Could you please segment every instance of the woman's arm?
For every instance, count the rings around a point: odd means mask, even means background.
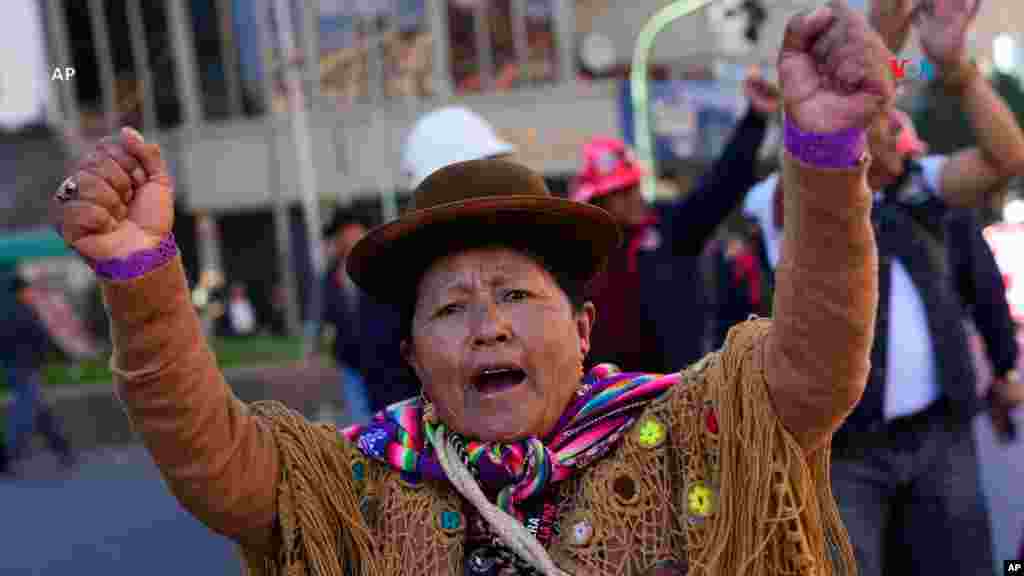
[[[280,463],[271,433],[230,391],[203,336],[173,236],[174,208],[174,184],[159,145],[145,140],[139,132],[126,126],[118,134],[102,139],[80,160],[52,197],[54,226],[69,247],[90,264],[99,278],[110,325],[113,350],[111,365],[118,391],[134,427],[153,456],[172,492],[187,509],[211,528],[251,548],[268,545],[275,512],[275,491]]]
[[[822,446],[860,398],[867,381],[877,305],[877,257],[870,217],[872,197],[867,185],[866,129],[891,106],[895,91],[888,64],[891,55],[883,41],[858,12],[839,0],[791,20],[784,36],[778,67],[785,105],[782,187],[785,191],[783,239],[774,295],[774,323],[765,345],[767,385],[776,414],[806,451]]]
[[[124,403],[133,426],[157,464],[170,489],[183,506],[213,530],[257,550],[269,545],[276,507],[276,491],[280,465],[271,431],[230,391],[202,334],[200,323],[192,305],[180,258],[176,258],[141,277],[122,281],[102,280],[103,295],[110,320],[114,349],[111,363],[120,399]]]
[[[767,346],[766,375],[771,396],[777,415],[805,449],[811,450],[823,444],[860,399],[867,379],[877,303],[877,258],[870,218],[871,196],[866,184],[866,163],[847,169],[814,167],[785,153],[783,161],[782,180],[787,192],[785,196],[785,222],[781,260],[777,270],[774,300],[774,320]]]

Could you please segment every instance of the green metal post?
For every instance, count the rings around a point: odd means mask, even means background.
[[[680,0],[659,10],[644,26],[639,33],[634,52],[630,78],[631,100],[633,109],[635,150],[638,160],[646,171],[642,185],[643,196],[649,201],[654,201],[657,179],[656,165],[653,148],[653,136],[650,126],[648,79],[648,64],[650,55],[656,36],[673,22],[699,10],[714,0]]]

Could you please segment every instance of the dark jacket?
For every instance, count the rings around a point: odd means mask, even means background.
[[[681,369],[698,360],[708,351],[709,312],[701,267],[704,247],[717,228],[739,204],[748,189],[755,184],[757,153],[767,131],[767,121],[749,111],[740,121],[721,155],[685,198],[674,202],[655,204],[657,246],[649,250],[640,250],[636,258],[636,272],[639,276],[639,308],[642,320],[653,333],[658,345],[643,361],[643,366],[622,366],[627,370],[669,372]],[[615,361],[617,344],[614,335],[602,336],[600,332],[602,310],[598,310],[592,351],[589,358],[592,363]],[[623,303],[632,306],[637,303]]]
[[[334,262],[326,276],[323,294],[324,308],[324,322],[334,325],[336,331],[334,351],[336,361],[349,367],[362,375],[366,383],[371,412],[376,412],[391,404],[419,394],[419,383],[408,368],[400,352],[400,343],[402,339],[400,312],[394,306],[376,302],[361,290],[356,290],[355,315],[350,314],[348,303],[349,293],[335,280],[340,262]]]

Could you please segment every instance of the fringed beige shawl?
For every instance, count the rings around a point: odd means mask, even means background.
[[[566,500],[561,516],[589,512],[598,538],[589,546],[573,546],[564,532],[551,553],[563,569],[576,574],[606,574],[613,565],[623,574],[647,574],[642,564],[652,558],[676,559],[693,576],[854,575],[853,552],[830,489],[828,446],[807,455],[776,417],[765,380],[765,343],[772,323],[762,320],[745,323],[732,331],[725,347],[685,371],[683,382],[647,410],[669,430],[661,451],[647,450],[630,441],[561,488]],[[429,525],[418,530],[422,543],[395,542],[395,538],[408,538],[409,530],[391,530],[365,506],[379,490],[393,495],[389,510],[407,510],[409,518],[419,518],[425,503],[451,501],[450,487],[427,485],[416,499],[404,500],[397,476],[379,472],[370,475],[383,479],[380,486],[354,480],[353,461],[368,464],[331,426],[313,424],[277,403],[254,404],[254,411],[271,424],[281,456],[276,543],[273,556],[242,550],[251,576],[316,576],[424,574],[458,569],[463,551],[459,538]],[[641,517],[653,526],[634,526],[599,503],[614,499],[601,476],[623,467],[652,487],[646,506],[653,511]],[[714,487],[714,510],[707,518],[696,518],[689,491],[696,485]],[[715,410],[719,432],[712,434],[707,418],[708,406]],[[414,558],[395,558],[399,550],[423,550]]]

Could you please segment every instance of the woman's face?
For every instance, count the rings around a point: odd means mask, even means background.
[[[590,333],[595,314],[591,303],[578,313],[550,273],[529,257],[507,248],[473,249],[448,256],[434,263],[421,278],[413,317],[411,341],[403,342],[403,354],[422,382],[427,397],[434,403],[436,415],[454,430],[483,441],[507,441],[548,434],[570,402],[579,386],[582,362],[590,347]]]
[[[629,227],[638,226],[644,223],[650,213],[650,209],[638,184],[624,190],[613,192],[599,199],[598,205],[610,213],[624,226]]]

